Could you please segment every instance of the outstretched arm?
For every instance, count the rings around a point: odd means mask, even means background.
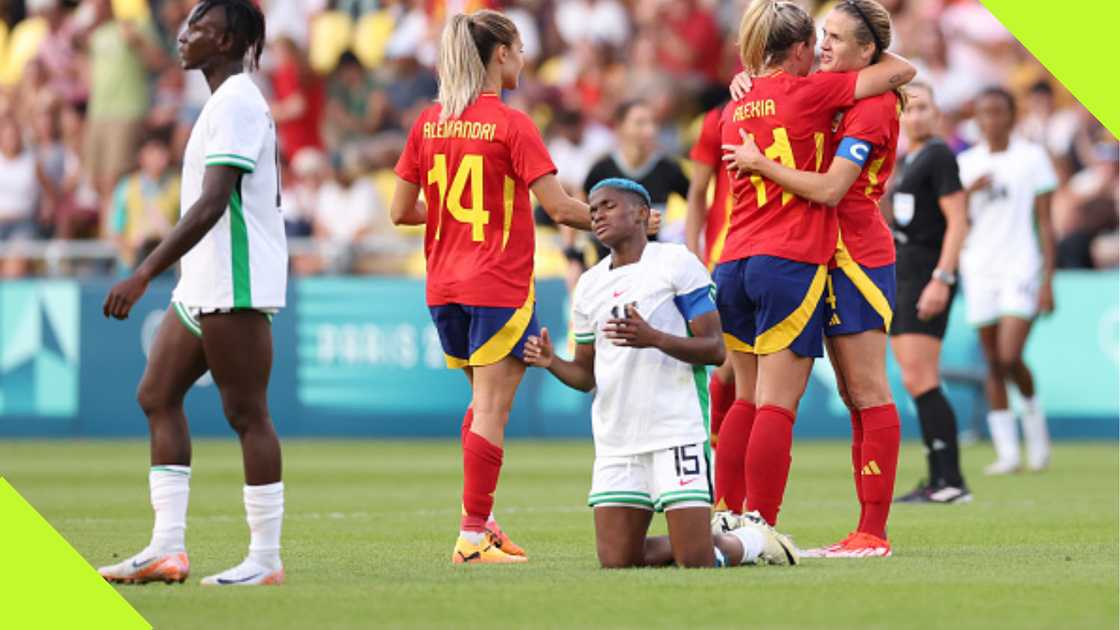
[[[110,291],[103,305],[103,312],[106,317],[112,316],[118,319],[126,319],[134,303],[143,295],[151,279],[161,274],[195,246],[213,227],[227,210],[234,187],[244,171],[236,167],[224,165],[210,165],[205,168],[201,196],[176,225],[172,231],[148,257],[141,263],[130,277],[116,284]]]
[[[530,189],[546,212],[555,223],[583,230],[590,230],[590,212],[587,204],[568,195],[554,174],[547,174],[537,179],[531,184]]]
[[[863,166],[851,159],[838,159],[843,157],[844,144],[826,172],[820,173],[790,168],[770,159],[760,152],[753,140],[743,129],[739,130],[744,143],[737,145],[723,145],[725,161],[729,170],[743,174],[755,173],[778,184],[786,191],[808,200],[830,206],[837,205],[857,179]],[[862,155],[864,160],[869,150]]]
[[[594,343],[577,343],[575,354],[572,361],[563,360],[554,355],[552,342],[547,327],[542,327],[540,336],[529,336],[524,347],[524,361],[530,365],[547,369],[562,382],[570,387],[582,391],[589,391],[595,387],[594,365],[595,353]]]
[[[1052,192],[1047,192],[1035,196],[1035,204],[1036,222],[1043,259],[1043,280],[1039,300],[1039,311],[1044,314],[1053,313],[1055,306],[1052,284],[1056,263],[1056,251],[1055,238],[1051,216],[1051,204]]]

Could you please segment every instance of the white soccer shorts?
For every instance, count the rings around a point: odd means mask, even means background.
[[[962,279],[962,289],[966,304],[967,320],[971,326],[980,327],[995,323],[1002,317],[1015,317],[1027,320],[1033,320],[1037,314],[1041,280],[1039,272],[1009,274],[1005,273],[969,274]]]
[[[591,490],[587,504],[592,507],[625,507],[659,511],[693,507],[711,507],[712,497],[709,462],[705,443],[696,443],[650,452],[625,456],[600,456],[595,459]]]

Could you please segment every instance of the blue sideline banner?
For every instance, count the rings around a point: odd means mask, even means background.
[[[456,435],[470,396],[464,376],[447,368],[425,305],[423,282],[410,278],[344,277],[298,279],[290,287],[288,306],[273,321],[274,353],[270,405],[278,430],[285,436],[443,437]],[[0,437],[38,437],[145,436],[148,428],[134,398],[156,331],[165,317],[173,281],[156,280],[126,322],[105,319],[100,311],[108,280],[32,280],[0,283]],[[1117,273],[1067,272],[1059,275],[1056,286],[1057,314],[1038,321],[1027,352],[1056,437],[1116,437],[1120,400],[1120,310]],[[529,369],[515,404],[508,433],[520,437],[590,436],[590,397],[565,387],[540,370]],[[986,408],[980,385],[984,367],[974,331],[964,323],[962,304],[955,305],[942,363],[949,376],[945,386],[964,427],[982,428]],[[835,379],[826,359],[816,363],[795,430],[800,437],[842,437],[849,431],[846,411],[835,392]],[[217,390],[207,373],[193,386],[185,404],[193,435],[229,436]],[[567,327],[568,299],[561,280],[548,280],[538,283],[538,318],[562,340]],[[890,362],[891,377],[907,437],[917,436],[913,407],[901,386],[897,366]]]

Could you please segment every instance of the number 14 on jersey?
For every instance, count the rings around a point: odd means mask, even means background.
[[[436,186],[438,194],[438,218],[435,239],[441,238],[444,210],[456,221],[471,226],[471,241],[480,243],[485,241],[485,228],[491,220],[491,212],[484,207],[484,165],[483,156],[479,154],[467,154],[462,156],[449,183],[449,166],[446,154],[434,154],[432,168],[427,173],[427,184]],[[502,247],[508,242],[514,202],[515,182],[506,175],[503,188],[503,228]],[[470,198],[466,206],[463,201],[464,192]]]

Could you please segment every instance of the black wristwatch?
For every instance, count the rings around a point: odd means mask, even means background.
[[[951,287],[955,285],[958,277],[954,273],[945,271],[939,268],[935,268],[931,275],[932,279],[939,281]]]

